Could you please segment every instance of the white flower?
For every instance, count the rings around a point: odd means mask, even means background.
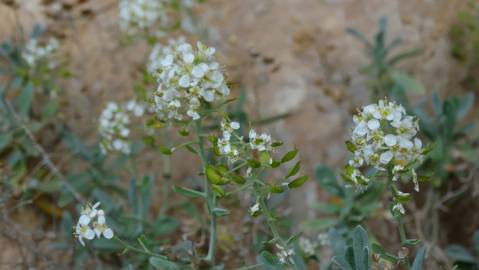
[[[251,129],[249,133],[250,146],[252,150],[265,151],[271,151],[272,149],[272,142],[271,137],[269,134],[263,133],[259,136],[257,134],[255,130]]]
[[[355,168],[359,168],[365,166],[370,166],[375,167],[380,170],[385,170],[392,162],[393,165],[406,164],[422,159],[422,144],[420,140],[415,137],[418,131],[418,125],[414,117],[406,115],[406,111],[401,105],[385,100],[381,100],[376,104],[366,105],[358,114],[353,117],[353,121],[355,125],[352,130],[351,141],[354,150],[353,157],[349,165]],[[395,179],[399,178],[396,172]],[[357,175],[361,174],[358,171]]]
[[[34,66],[40,61],[45,59],[59,48],[59,44],[58,40],[54,38],[50,38],[47,43],[43,45],[39,44],[39,40],[33,38],[28,41],[22,53],[22,58],[26,61],[29,66]]]
[[[278,249],[277,255],[280,263],[283,264],[289,263],[294,264],[292,257],[295,253],[293,249],[287,248],[284,247],[278,244],[276,244],[276,246]]]
[[[398,203],[394,205],[392,209],[394,211],[392,212],[397,211],[398,211],[402,214],[405,214],[405,210],[402,204],[400,203]]]
[[[139,30],[146,29],[152,26],[158,22],[166,22],[167,18],[166,17],[165,9],[163,0],[119,0],[119,18],[120,28],[124,31],[131,33],[137,32]]]
[[[251,215],[255,215],[259,210],[260,212],[260,207],[259,203],[254,204],[253,206],[251,206],[249,210],[250,210]]]
[[[229,89],[214,56],[214,49],[207,47],[200,43],[195,48],[181,39],[170,41],[169,46],[158,45],[153,48],[149,58],[148,70],[156,79],[158,83],[158,87],[154,94],[154,107],[159,117],[164,119],[181,120],[185,118],[190,118],[195,120],[200,118],[200,109],[202,102],[207,102],[212,103],[221,99],[229,94]]]
[[[380,156],[380,162],[383,164],[387,164],[391,161],[393,157],[393,153],[390,151],[385,151],[387,152],[383,152]]]
[[[298,242],[299,246],[306,256],[314,256],[316,253],[317,243],[312,244],[314,243],[309,239],[304,237],[300,237]]]
[[[106,221],[105,214],[102,209],[97,209],[101,203],[98,202],[92,206],[88,204],[82,208],[80,218],[75,226],[75,230],[74,235],[79,241],[82,246],[85,246],[83,239],[92,240],[96,237],[99,238],[103,235],[107,239],[111,239],[114,235],[113,230],[107,226]]]
[[[79,220],[79,224],[84,225],[88,225],[93,218],[96,217],[97,213],[98,213],[97,209],[100,204],[100,202],[98,202],[93,205],[94,206],[88,205],[87,205],[81,209],[81,214]]]
[[[133,100],[126,102],[123,106],[119,106],[116,102],[109,102],[100,115],[99,120],[98,130],[101,137],[100,147],[102,152],[105,153],[109,151],[117,151],[126,154],[130,154],[130,144],[128,138],[130,134],[130,130],[129,126],[130,120],[130,114],[139,117],[143,115],[146,109],[145,106]]]
[[[367,125],[370,130],[375,130],[379,128],[380,127],[380,123],[379,121],[375,119],[372,119],[368,121]]]
[[[396,145],[397,141],[396,136],[391,134],[389,134],[384,137],[384,141],[386,145],[386,146],[391,147]]]

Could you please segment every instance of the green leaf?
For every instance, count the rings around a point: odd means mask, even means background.
[[[346,146],[349,152],[350,151],[352,153],[354,153],[357,149],[357,147],[352,142],[348,140],[348,141],[345,142]]]
[[[264,166],[269,166],[271,161],[271,155],[267,152],[261,152],[259,155],[259,159],[260,163]]]
[[[266,265],[271,266],[279,266],[280,264],[279,260],[276,255],[273,254],[268,251],[265,250],[260,253],[260,257],[264,260],[262,260]]]
[[[304,175],[304,176],[299,177],[295,179],[288,184],[288,187],[292,189],[293,188],[298,188],[302,186],[308,180],[308,176]]]
[[[457,262],[470,263],[478,263],[477,259],[466,249],[462,246],[458,245],[452,245],[446,248],[446,253],[448,257]]]
[[[33,97],[33,85],[30,81],[25,87],[23,87],[22,91],[18,99],[19,113],[24,116],[26,116],[30,110]]]
[[[202,192],[187,188],[178,186],[173,186],[173,191],[177,193],[181,194],[188,197],[197,198],[202,198],[202,199],[206,198],[206,195]]]
[[[225,192],[223,188],[221,186],[213,184],[212,186],[211,186],[214,193],[220,198],[224,197],[225,196]]]
[[[423,94],[425,91],[424,86],[418,81],[412,77],[404,73],[400,72],[395,72],[391,75],[396,83],[402,86],[404,90],[409,91],[416,93]]]
[[[241,185],[245,183],[246,181],[247,180],[243,177],[239,175],[232,175],[231,177],[234,182],[239,185]]]
[[[474,234],[473,239],[474,237],[474,246],[476,253],[479,253],[479,230],[477,230]]]
[[[177,264],[173,262],[163,258],[157,257],[150,257],[149,259],[149,263],[154,267],[161,270],[179,270],[180,268]]]
[[[319,182],[320,186],[326,190],[330,194],[342,197],[344,196],[344,192],[341,186],[338,184],[337,179],[333,170],[327,166],[325,165],[321,165],[316,168],[315,174],[316,178]]]
[[[413,263],[411,270],[422,270],[424,257],[425,257],[426,249],[425,247],[421,247],[417,253],[416,257]]]
[[[281,163],[285,163],[290,161],[295,158],[298,152],[298,151],[299,150],[295,149],[293,150],[292,150],[286,153],[281,159]]]
[[[299,171],[301,167],[301,161],[297,161],[295,165],[291,168],[285,178],[288,178],[297,174]]]
[[[373,252],[377,254],[382,258],[394,264],[396,264],[399,260],[400,259],[396,256],[385,251],[383,247],[380,245],[376,243],[374,243],[373,242],[372,247]]]
[[[283,186],[278,184],[274,184],[269,187],[270,192],[275,193],[283,193],[285,190]]]
[[[249,160],[248,161],[248,166],[249,166],[253,168],[259,168],[261,167],[261,163],[258,161],[251,159]]]
[[[213,212],[215,215],[219,217],[229,215],[230,213],[231,212],[227,209],[223,208],[220,208],[216,207],[218,208],[213,208]]]
[[[165,155],[170,155],[174,152],[171,149],[163,146],[160,146],[159,149],[160,152]]]
[[[321,218],[309,220],[303,225],[306,230],[317,231],[325,230],[334,226],[340,222],[336,219],[332,218],[323,217]]]
[[[344,257],[336,256],[332,258],[332,263],[341,270],[354,270],[350,264],[348,263]]]
[[[353,240],[354,262],[357,270],[369,270],[370,261],[369,256],[370,245],[367,232],[359,225],[354,229],[352,238]]]
[[[12,140],[12,134],[8,132],[5,133],[1,134],[0,135],[0,151],[2,151],[5,147],[9,146]]]
[[[206,165],[205,170],[206,175],[209,182],[213,184],[219,184],[223,182],[222,180],[222,176],[219,173],[214,167],[210,165]]]

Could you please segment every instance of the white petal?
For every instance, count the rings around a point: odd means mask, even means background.
[[[87,215],[81,215],[79,219],[79,224],[83,225],[87,225],[89,224],[91,220],[89,216]]]
[[[85,244],[83,240],[83,237],[79,236],[78,239],[81,245],[84,246],[85,246]]]
[[[107,239],[109,239],[113,238],[114,234],[113,230],[109,228],[108,228],[103,232],[103,236]]]
[[[423,148],[422,147],[422,141],[420,139],[416,138],[414,140],[414,144],[417,149]]]
[[[367,131],[367,127],[365,123],[364,122],[360,122],[355,128],[353,132],[353,133],[357,135],[362,136],[366,135],[368,130]]]
[[[389,134],[384,137],[384,141],[387,146],[391,147],[395,145],[396,145],[397,141],[396,136],[391,134]]]
[[[84,233],[84,237],[89,240],[90,240],[94,239],[95,235],[94,231],[89,228],[88,228],[86,232]]]
[[[383,164],[387,164],[391,161],[393,157],[393,153],[391,151],[387,151],[383,153],[380,156],[380,162]]]
[[[375,130],[379,128],[380,126],[380,122],[376,119],[372,119],[367,122],[367,124],[368,128],[372,130]]]
[[[237,122],[231,122],[230,124],[231,128],[235,129],[235,130],[240,128],[240,124]]]

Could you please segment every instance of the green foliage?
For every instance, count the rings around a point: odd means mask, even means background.
[[[478,85],[477,77],[479,65],[479,5],[477,1],[469,0],[467,3],[465,8],[459,12],[457,22],[450,28],[451,51],[451,55],[460,62],[466,68],[467,72],[463,82],[466,88],[476,88]]]
[[[454,262],[455,266],[459,269],[470,270],[479,268],[479,231],[475,231],[473,238],[473,242],[474,254],[472,253],[466,248],[460,245],[451,245],[446,248],[446,253],[450,260]]]
[[[396,69],[396,65],[405,60],[421,54],[422,50],[416,49],[393,54],[394,49],[401,45],[401,38],[396,38],[389,43],[386,42],[387,38],[387,18],[383,17],[378,21],[379,28],[371,41],[360,32],[348,27],[347,32],[363,43],[367,54],[370,60],[369,64],[360,70],[367,74],[369,79],[369,87],[372,91],[371,96],[372,101],[375,101],[386,96],[398,101],[404,105],[406,100],[405,94],[408,90],[414,93],[424,93],[424,87],[420,82],[407,74]]]
[[[364,192],[358,193],[350,188],[345,187],[345,184],[339,181],[333,171],[325,165],[321,165],[316,168],[316,179],[321,187],[331,196],[327,202],[316,202],[312,207],[318,211],[321,216],[317,219],[307,221],[304,225],[307,230],[324,230],[333,227],[347,229],[352,229],[367,219],[374,210],[381,207],[380,197],[383,190],[382,184],[376,182],[370,184]]]
[[[452,96],[442,101],[437,91],[433,92],[432,101],[433,114],[429,115],[424,109],[426,104],[423,102],[416,107],[415,113],[418,118],[421,129],[425,135],[433,144],[433,150],[432,150],[423,166],[424,170],[434,174],[433,182],[435,186],[439,186],[445,183],[450,177],[451,169],[457,165],[457,162],[453,155],[453,151],[474,152],[474,141],[471,134],[475,127],[473,123],[464,123],[464,120],[470,111],[474,103],[474,94],[470,93],[462,97]],[[474,154],[469,155],[469,162],[475,162]],[[461,171],[453,171],[456,175],[460,175]]]
[[[352,233],[352,240],[351,244],[347,246],[343,254],[338,254],[332,258],[332,263],[340,269],[343,270],[371,270],[371,249],[367,233],[361,226],[357,226]]]

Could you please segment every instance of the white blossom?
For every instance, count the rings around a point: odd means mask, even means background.
[[[254,204],[253,206],[251,206],[249,210],[250,210],[250,214],[253,215],[254,215],[258,212],[260,211],[260,207],[259,203]]]
[[[259,137],[255,130],[251,129],[249,133],[249,137],[250,145],[251,149],[261,151],[271,151],[272,149],[272,142],[270,134],[262,133]]]
[[[306,256],[310,257],[315,255],[316,253],[316,249],[318,245],[315,241],[314,244],[309,238],[301,237],[300,237],[298,242],[299,246]]]
[[[106,221],[105,214],[103,210],[98,208],[100,204],[99,201],[92,206],[88,204],[81,209],[81,214],[77,223],[75,227],[74,235],[79,241],[82,246],[85,246],[83,239],[92,240],[96,237],[99,238],[102,236],[107,239],[111,239],[114,235],[113,230],[107,226]]]
[[[286,247],[281,246],[283,245],[276,244],[276,246],[278,249],[277,255],[280,263],[282,264],[286,264],[289,263],[294,264],[293,258],[291,257],[295,254],[294,250]]]
[[[22,53],[22,58],[26,61],[29,66],[34,66],[41,60],[46,58],[58,49],[59,45],[58,40],[54,38],[50,38],[45,44],[41,45],[37,38],[33,38],[28,41]]]
[[[158,22],[165,23],[167,20],[165,9],[165,5],[164,0],[119,0],[119,22],[121,30],[127,32],[132,33],[149,28]]]
[[[130,131],[129,124],[130,126],[130,116],[132,115],[138,117],[142,116],[145,112],[146,109],[144,105],[132,100],[127,102],[121,106],[114,102],[109,102],[100,115],[98,126],[98,130],[101,137],[101,141],[100,144],[101,150],[104,154],[109,151],[116,151],[125,154],[130,154],[131,151],[129,139]]]
[[[414,117],[406,115],[406,111],[401,105],[385,100],[381,100],[376,104],[366,105],[358,114],[353,117],[353,121],[355,125],[352,129],[351,144],[352,144],[353,156],[349,163],[350,168],[348,176],[354,181],[364,180],[366,179],[359,179],[361,173],[358,169],[365,166],[374,167],[380,170],[385,170],[391,166],[400,166],[406,165],[422,159],[422,144],[419,138],[415,137],[418,131],[418,125],[417,121]],[[397,167],[394,174],[396,180],[400,171]]]
[[[203,102],[213,103],[229,95],[229,89],[214,55],[215,49],[209,48],[198,42],[196,48],[180,39],[171,41],[168,45],[163,46],[159,45],[154,47],[149,59],[148,69],[156,79],[158,83],[158,87],[154,94],[154,108],[160,118],[164,120],[178,120],[191,119],[196,120],[201,117],[199,110]]]

